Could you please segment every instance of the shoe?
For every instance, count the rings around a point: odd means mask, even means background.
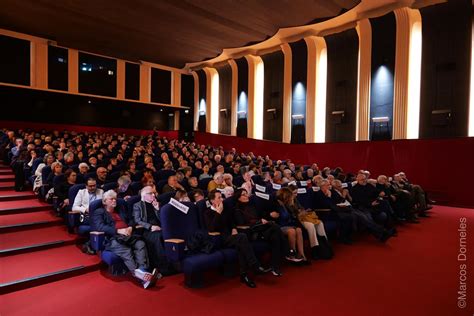
[[[273,268],[272,270],[271,268],[271,272],[274,276],[281,277],[283,275],[281,271],[277,268]]]
[[[289,255],[284,258],[287,260],[293,262],[299,262],[303,260],[301,258],[297,258],[296,253],[294,250],[290,250],[290,251]]]
[[[245,284],[249,287],[252,288],[256,288],[256,285],[254,281],[249,278],[247,274],[242,274],[240,278],[241,282]]]
[[[152,275],[151,279],[142,283],[144,288],[145,289],[146,289],[155,285],[157,281],[163,277],[161,273],[158,273],[157,269],[155,268],[151,274],[153,274]]]
[[[140,269],[135,269],[134,272],[134,276],[139,279],[143,281],[147,281],[152,279],[153,275],[151,273],[144,271]]]
[[[271,271],[273,269],[269,268],[265,268],[261,266],[258,266],[258,267],[254,269],[255,274],[259,275],[267,273]]]
[[[82,252],[89,255],[96,255],[96,251],[90,247],[90,243],[88,242],[87,242],[83,244],[81,248]]]
[[[392,233],[391,235],[388,231],[385,230],[382,234],[380,238],[378,239],[383,243],[385,243],[388,239],[392,237]]]

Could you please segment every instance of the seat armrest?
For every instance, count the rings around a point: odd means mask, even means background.
[[[240,230],[246,230],[250,228],[250,226],[246,225],[241,225],[237,226],[237,229]]]
[[[100,251],[104,249],[105,248],[104,244],[105,238],[105,234],[104,232],[92,231],[90,233],[90,242],[91,248],[97,251]]]
[[[330,209],[316,209],[313,211],[318,212],[329,212],[332,210]]]
[[[174,243],[178,244],[180,243],[184,243],[184,240],[182,239],[166,239],[165,242]]]
[[[220,236],[221,235],[220,232],[208,232],[208,235],[213,236]]]
[[[67,217],[67,225],[70,230],[72,230],[80,225],[80,220],[81,212],[79,211],[69,211]]]
[[[166,239],[165,242],[165,252],[168,259],[172,262],[178,262],[182,260],[184,258],[185,248],[186,245],[184,240],[182,239]]]

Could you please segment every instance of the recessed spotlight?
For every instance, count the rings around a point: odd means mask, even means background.
[[[91,104],[91,100],[89,100],[88,103]]]
[[[164,109],[160,109],[161,113],[163,110]]]
[[[185,113],[188,114],[189,112],[189,110],[185,110]]]

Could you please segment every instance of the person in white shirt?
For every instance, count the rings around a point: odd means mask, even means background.
[[[89,212],[89,206],[92,201],[97,200],[101,200],[103,195],[103,189],[98,189],[96,184],[96,180],[92,178],[88,178],[86,182],[86,188],[79,191],[74,200],[74,205],[73,203],[72,211],[79,211],[84,214]]]

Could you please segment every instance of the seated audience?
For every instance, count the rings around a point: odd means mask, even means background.
[[[134,233],[134,222],[127,214],[126,210],[117,207],[117,194],[112,190],[105,192],[102,199],[103,203],[103,207],[98,209],[93,213],[91,218],[92,230],[105,233],[105,249],[112,252],[122,259],[125,265],[135,278],[141,280],[142,284],[145,289],[151,287],[161,276],[155,268],[151,274],[148,270],[149,267],[148,256],[145,243],[141,237]]]

